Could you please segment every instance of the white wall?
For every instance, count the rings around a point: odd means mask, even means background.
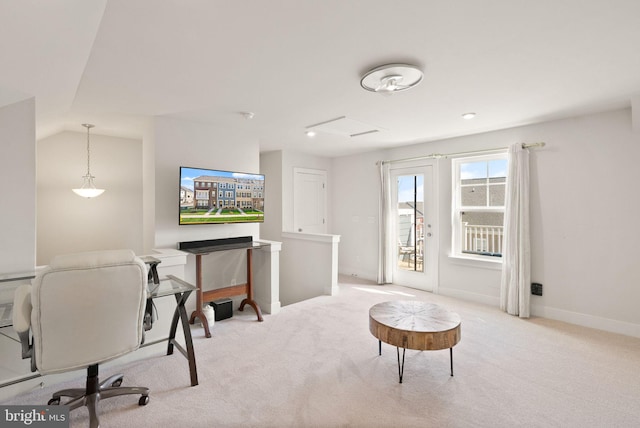
[[[332,232],[341,236],[339,261],[339,271],[343,274],[347,274],[375,281],[377,276],[378,244],[378,226],[379,176],[376,161],[388,159],[388,155],[383,151],[368,153],[334,159],[332,179],[335,184],[333,190],[330,194],[333,208],[329,215],[333,226]]]
[[[3,201],[3,208],[0,212],[0,234],[2,244],[0,248],[0,273],[10,273],[32,271],[35,265],[35,206],[36,202],[35,195],[36,188],[35,179],[35,100],[30,99],[0,108],[0,145],[2,152],[0,159],[0,191]]]
[[[533,314],[554,318],[589,326],[640,336],[640,312],[636,309],[640,298],[640,271],[637,267],[636,243],[640,240],[640,230],[634,227],[635,216],[640,209],[640,199],[635,188],[640,179],[640,169],[636,166],[640,155],[640,135],[632,133],[631,109],[620,110],[440,141],[409,146],[384,152],[336,159],[333,163],[334,182],[342,182],[350,178],[355,181],[333,188],[334,232],[342,235],[340,258],[341,273],[359,275],[375,280],[377,269],[377,251],[370,234],[374,229],[355,221],[353,216],[378,215],[376,159],[396,159],[438,153],[446,153],[508,146],[515,142],[547,142],[547,148],[531,151],[531,197],[532,281],[544,283],[543,297],[532,296]],[[448,257],[451,245],[451,160],[439,160],[440,263],[439,292],[493,304],[498,303],[500,271],[461,265]]]
[[[148,255],[155,246],[155,144],[153,120],[149,119],[143,136],[142,145],[142,168],[143,190],[142,200],[143,202],[142,224],[143,238],[143,252]]]
[[[306,168],[327,171],[327,213],[331,212],[332,205],[330,196],[332,183],[331,174],[332,163],[331,159],[287,150],[288,151],[276,151],[260,154],[261,172],[265,173],[267,182],[267,196],[271,198],[268,202],[272,212],[262,228],[263,237],[267,239],[279,240],[282,231],[295,232],[293,219],[294,205],[293,197],[294,193],[294,168]],[[328,219],[327,230],[331,231],[330,219]],[[278,190],[269,194],[269,188]]]
[[[119,248],[130,248],[139,255],[143,249],[142,216],[143,197],[142,176],[142,142],[138,140],[91,134],[91,174],[95,176],[95,185],[106,190],[100,197],[89,199],[79,197],[70,189],[82,186],[82,176],[86,174],[86,132],[63,132],[37,141],[37,265],[45,265],[55,255],[73,252]]]
[[[247,224],[179,225],[179,167],[183,166],[253,173],[259,172],[259,147],[257,141],[243,137],[241,132],[196,122],[160,117],[153,120],[152,130],[149,134],[153,139],[155,154],[155,213],[145,212],[146,216],[152,215],[155,226],[154,248],[177,248],[178,242],[244,236],[259,237],[259,223]],[[205,287],[210,288],[229,285],[234,276],[238,283],[246,276],[243,270],[245,255],[243,251],[233,252],[214,256],[210,266],[229,266],[218,275],[207,275]],[[195,283],[195,257],[189,255],[186,270],[185,280]],[[268,192],[268,180],[265,184],[265,191]],[[265,208],[265,216],[269,215]]]
[[[281,256],[282,264],[280,286],[280,298],[282,305],[287,305],[322,295],[335,295],[338,291],[337,281],[338,273],[337,265],[339,236],[323,234],[311,234],[292,232],[284,232],[282,239],[282,249]]]
[[[282,242],[280,273],[280,299],[283,305],[290,304],[313,297],[336,292],[337,286],[337,261],[339,237],[327,235],[303,234],[294,232],[293,216],[294,206],[293,194],[294,168],[307,168],[327,171],[327,213],[331,214],[332,206],[330,195],[332,191],[332,181],[330,177],[332,162],[327,158],[313,156],[292,151],[276,151],[261,154],[261,172],[266,173],[268,190],[270,215],[260,229],[263,238]],[[329,218],[327,229],[331,232],[332,225]]]
[[[282,178],[283,174],[282,163],[282,151],[273,151],[260,154],[260,173],[265,174],[265,219],[264,223],[260,225],[260,237],[266,239],[280,241],[283,222],[283,216],[282,212],[283,206],[283,187]]]

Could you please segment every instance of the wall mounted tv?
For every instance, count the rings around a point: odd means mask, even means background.
[[[179,225],[240,223],[255,223],[264,221],[264,189],[265,175],[187,167],[180,167],[179,206]]]

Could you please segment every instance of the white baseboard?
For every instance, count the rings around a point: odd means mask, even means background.
[[[370,272],[356,269],[347,268],[339,267],[338,269],[339,275],[345,276],[349,276],[375,282],[377,282],[377,277],[370,275]]]
[[[637,324],[580,313],[539,305],[531,304],[531,314],[537,316],[566,322],[582,326],[635,337],[640,338],[640,324]]]
[[[256,302],[262,311],[262,312],[270,314],[270,315],[274,315],[280,312],[281,306],[281,305],[280,301],[274,302],[270,302],[256,301]]]
[[[448,288],[438,287],[438,294],[445,296],[452,297],[460,299],[488,305],[496,307],[499,307],[499,298],[470,292],[467,291]]]
[[[640,324],[633,323],[564,310],[536,304],[531,304],[531,315],[565,322],[585,327],[597,329],[614,333],[640,338]],[[438,294],[446,296],[488,305],[496,307],[499,307],[499,297],[495,297],[483,295],[461,290],[440,287]]]

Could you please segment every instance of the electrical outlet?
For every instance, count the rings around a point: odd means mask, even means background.
[[[231,281],[230,285],[232,286],[236,285],[236,278],[232,278]]]
[[[531,294],[533,295],[542,296],[543,294],[543,285],[539,283],[532,283],[531,286]]]

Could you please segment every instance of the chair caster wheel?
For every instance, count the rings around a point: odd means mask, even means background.
[[[48,401],[48,405],[59,405],[60,403],[60,398],[53,398]]]
[[[142,406],[147,405],[149,401],[149,396],[141,396],[139,400],[139,405]]]

